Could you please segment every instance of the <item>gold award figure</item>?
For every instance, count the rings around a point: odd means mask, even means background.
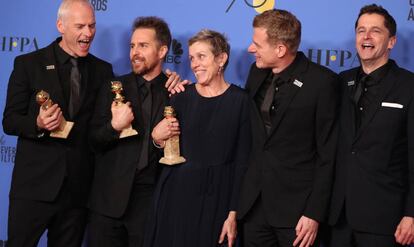
[[[161,158],[159,162],[163,164],[169,165],[173,165],[185,162],[186,160],[184,157],[180,156],[179,137],[178,135],[174,136],[173,136],[166,140],[164,150],[164,157]],[[168,119],[168,118],[175,117],[175,113],[174,109],[170,106],[166,106],[164,110],[164,117]]]
[[[115,95],[114,102],[118,105],[124,104],[124,95],[123,97],[121,93],[123,90],[122,83],[119,81],[111,81],[111,89],[112,91]],[[129,126],[121,131],[120,136],[119,138],[123,138],[136,135],[139,133],[134,129],[133,129],[131,123]]]
[[[62,121],[58,129],[51,131],[49,136],[51,137],[58,138],[66,139],[68,136],[74,124],[73,122],[68,121],[67,122],[63,116],[62,117]],[[51,107],[54,103],[50,98],[50,94],[45,91],[41,90],[36,95],[36,100],[38,104],[42,107],[42,109],[46,110]]]

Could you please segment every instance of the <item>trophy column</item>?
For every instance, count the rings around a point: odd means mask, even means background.
[[[163,164],[169,165],[173,165],[185,162],[186,160],[184,157],[180,156],[179,137],[180,136],[176,135],[166,140],[165,146],[164,149],[164,157],[161,158],[159,162]],[[164,117],[168,119],[169,118],[175,117],[175,113],[174,109],[170,106],[166,106],[164,110]]]

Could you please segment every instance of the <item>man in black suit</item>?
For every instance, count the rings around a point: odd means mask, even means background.
[[[171,42],[171,35],[168,26],[162,19],[155,17],[140,17],[134,23],[130,46],[130,58],[133,72],[111,80],[121,82],[126,103],[119,105],[113,102],[114,95],[111,91],[111,82],[106,83],[100,91],[92,123],[91,137],[96,153],[96,164],[90,202],[90,208],[92,212],[90,230],[90,247],[133,246],[142,246],[145,232],[145,224],[159,170],[158,162],[162,155],[159,143],[153,145],[150,133],[155,125],[163,119],[164,106],[168,103],[168,91],[164,86],[168,78],[162,71],[163,62]],[[173,118],[163,122],[170,125],[169,133],[162,133],[165,137],[178,133],[178,122]],[[138,131],[138,135],[120,138],[121,131],[131,124],[134,129]]]
[[[399,68],[395,62],[388,57],[396,42],[396,21],[383,7],[373,4],[362,8],[355,24],[356,38],[356,47],[360,60],[361,66],[341,73],[342,85],[342,94],[336,176],[333,191],[329,223],[333,225],[331,246],[365,246],[386,247],[406,245],[414,243],[414,104],[414,75],[406,70]]]
[[[329,70],[308,60],[303,53],[298,51],[301,35],[301,25],[294,15],[284,10],[268,10],[256,16],[253,22],[253,41],[247,50],[255,55],[257,61],[252,65],[246,84],[246,88],[252,100],[251,112],[253,135],[253,148],[250,163],[244,180],[238,214],[239,219],[244,220],[244,246],[312,246],[316,238],[319,224],[326,217],[331,189],[336,139],[335,122],[337,116],[338,94],[338,76]]]
[[[93,8],[87,0],[64,0],[59,7],[57,25],[61,37],[45,48],[15,58],[13,71],[9,81],[6,104],[3,117],[3,127],[5,133],[18,136],[17,149],[10,194],[8,229],[8,247],[36,246],[42,234],[48,229],[48,246],[81,246],[86,220],[87,210],[86,206],[92,174],[91,151],[88,145],[87,136],[89,124],[97,93],[101,83],[108,77],[112,77],[112,66],[90,54],[89,49],[95,34],[95,18]],[[51,132],[57,130],[64,119],[75,123],[66,139],[61,139],[50,136]],[[46,110],[38,106],[35,95],[41,90],[47,91],[55,104]]]

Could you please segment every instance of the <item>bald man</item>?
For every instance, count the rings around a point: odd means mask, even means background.
[[[35,247],[43,233],[48,229],[48,246],[81,247],[86,221],[87,212],[86,205],[92,174],[91,152],[87,143],[88,127],[94,105],[95,96],[101,84],[107,78],[113,76],[112,65],[88,53],[95,34],[95,20],[94,9],[87,0],[63,0],[58,11],[57,28],[61,35],[47,47],[31,53],[16,57],[13,70],[9,80],[6,104],[3,117],[3,127],[6,134],[18,136],[17,149],[10,194],[8,229],[8,247]],[[35,100],[36,93],[41,90],[47,91],[55,104],[47,109],[41,108]],[[75,123],[66,138],[57,138],[52,135],[65,120]]]

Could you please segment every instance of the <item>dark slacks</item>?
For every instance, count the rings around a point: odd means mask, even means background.
[[[8,225],[8,247],[36,247],[43,233],[48,229],[47,237],[48,246],[80,247],[83,239],[87,217],[87,209],[84,207],[74,206],[75,204],[65,184],[54,202],[46,202],[21,199],[10,199]]]
[[[122,217],[118,218],[109,217],[95,212],[92,212],[90,216],[89,235],[89,247],[138,247],[142,247],[145,234],[146,225],[150,207],[153,199],[154,185],[134,185],[126,211]]]
[[[293,243],[296,238],[296,233],[295,228],[285,228],[275,227],[271,225],[267,222],[261,198],[258,198],[252,208],[246,216],[244,221],[243,228],[243,247],[292,247]],[[317,244],[312,246],[318,246]]]
[[[373,246],[378,247],[402,247],[397,243],[396,243],[394,235],[386,235],[369,233],[365,232],[357,231],[351,228],[347,221],[344,213],[342,213],[341,217],[336,225],[332,227],[331,236],[330,247],[369,247]]]

